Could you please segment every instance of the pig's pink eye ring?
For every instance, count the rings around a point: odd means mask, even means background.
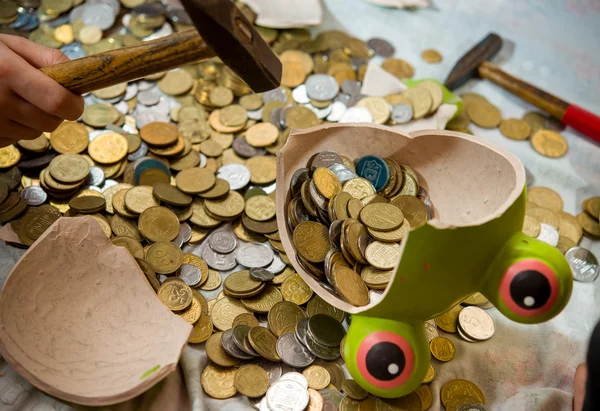
[[[414,369],[415,360],[414,356],[414,352],[409,342],[404,338],[394,333],[385,331],[380,331],[369,334],[361,343],[357,353],[357,366],[359,371],[365,380],[372,385],[380,389],[393,389],[398,387],[408,380]]]
[[[500,283],[500,296],[502,300],[512,312],[518,315],[528,317],[536,317],[545,314],[553,308],[559,296],[559,282],[557,277],[553,270],[546,264],[536,259],[524,259],[518,261],[509,267],[505,273]]]

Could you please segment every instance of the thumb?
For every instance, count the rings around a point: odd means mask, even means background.
[[[587,364],[583,363],[577,367],[574,379],[574,398],[573,411],[581,411],[583,407],[585,399],[586,393],[587,373]]]
[[[27,39],[18,36],[4,35],[0,35],[0,41],[2,42],[14,52],[20,56],[30,64],[36,68],[42,68],[58,64],[69,60],[68,57],[58,50],[43,46]]]

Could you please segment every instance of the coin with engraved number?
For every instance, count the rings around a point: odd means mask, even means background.
[[[319,101],[325,101],[332,100],[339,93],[339,86],[334,77],[324,74],[313,74],[307,78],[305,83],[307,92],[309,98]]]
[[[188,286],[193,287],[199,284],[202,277],[200,269],[199,269],[193,265],[189,264],[183,264],[180,269],[178,277],[185,282]]]
[[[29,186],[24,189],[21,193],[21,197],[26,201],[28,205],[33,206],[38,206],[44,203],[47,199],[47,195],[45,191],[41,187],[37,186]]]
[[[231,190],[238,190],[243,188],[250,182],[251,174],[249,168],[241,164],[229,164],[220,167],[217,172],[217,177],[223,179],[229,183]]]
[[[458,320],[460,327],[468,337],[481,341],[487,340],[493,336],[495,332],[495,325],[491,316],[486,312],[480,308],[472,306],[464,308],[459,314]]]
[[[272,263],[274,256],[273,250],[267,245],[255,243],[248,243],[239,247],[236,252],[236,259],[238,263],[248,268],[260,268],[268,266]]]
[[[575,280],[582,282],[591,282],[595,280],[600,272],[598,261],[594,254],[590,251],[581,247],[574,247],[567,251],[565,256],[570,266]]]
[[[279,337],[277,344],[277,352],[284,363],[294,367],[305,367],[311,364],[315,360],[315,356],[298,340],[294,333],[288,333]]]
[[[232,233],[225,231],[219,231],[221,232],[216,232],[209,236],[208,243],[211,249],[218,253],[225,254],[230,253],[236,248],[237,242],[236,237]]]
[[[274,274],[266,269],[267,268],[252,267],[254,268],[250,268],[249,272],[250,276],[258,280],[263,281],[270,281],[274,278]]]
[[[279,381],[270,387],[266,394],[266,401],[269,410],[303,411],[307,406],[309,402],[309,395],[307,389],[303,387],[297,382],[289,380],[282,380],[284,381]]]
[[[224,254],[218,253],[213,250],[209,247],[205,247],[202,254],[202,257],[209,267],[219,271],[227,271],[233,269],[237,264],[235,256],[235,253]]]

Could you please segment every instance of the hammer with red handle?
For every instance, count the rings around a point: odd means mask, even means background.
[[[477,74],[483,78],[487,79],[545,111],[565,124],[570,126],[600,143],[600,117],[576,105],[567,102],[505,72],[501,69],[487,61],[497,54],[503,44],[500,36],[490,32],[485,38],[462,57],[452,69],[445,82],[446,87],[451,90],[455,89]]]
[[[282,70],[281,62],[238,8],[229,0],[181,0],[197,30],[187,30],[155,40],[70,61],[41,69],[43,72],[74,93],[82,94],[178,67],[217,56],[246,82],[253,91],[258,92],[266,91],[279,87]]]

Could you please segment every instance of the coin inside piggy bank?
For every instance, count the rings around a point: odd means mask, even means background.
[[[429,367],[430,352],[424,324],[474,293],[480,292],[503,314],[514,321],[532,324],[549,320],[562,310],[570,297],[573,279],[567,262],[558,250],[522,233],[526,201],[525,172],[522,164],[515,156],[478,138],[460,133],[434,130],[403,134],[381,126],[357,124],[337,124],[292,131],[286,144],[278,153],[277,176],[277,218],[281,241],[294,268],[317,294],[335,307],[352,314],[352,320],[343,349],[345,362],[354,380],[372,394],[387,398],[401,397],[413,391],[422,383]],[[441,356],[454,355],[437,346],[434,352]],[[392,173],[403,182],[391,182]],[[373,291],[385,287],[382,294]]]

